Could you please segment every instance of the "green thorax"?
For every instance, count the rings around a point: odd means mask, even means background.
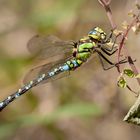
[[[93,48],[97,45],[96,44],[95,42],[90,42],[90,40],[85,42],[84,43],[82,39],[81,43],[80,41],[79,44],[77,48],[77,53],[76,58],[81,59],[79,60],[85,61],[90,57],[92,52],[93,52]]]

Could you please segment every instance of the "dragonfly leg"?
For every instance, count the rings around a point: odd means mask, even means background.
[[[99,44],[98,48],[100,48],[103,52],[109,56],[113,55],[118,49],[115,47],[115,45],[117,37],[116,36],[112,46],[111,47],[111,48],[108,47],[103,44]],[[110,35],[110,37],[111,37],[111,36]]]
[[[106,44],[104,43],[109,43],[111,38],[112,38],[114,29],[111,29],[111,30],[108,36],[105,40],[106,41],[101,42],[103,43]],[[116,40],[116,39],[115,38],[115,40]]]
[[[115,50],[111,52],[112,51],[108,51],[104,48],[101,48],[102,51],[109,56],[113,55],[118,49],[115,49]]]
[[[115,66],[111,66],[106,68],[104,64],[103,60],[102,60],[100,55],[98,55],[99,57],[99,59],[101,63],[103,70],[108,70],[114,67]]]
[[[108,39],[107,37],[104,43],[106,43],[110,42],[111,37],[112,39],[113,34],[113,30],[111,30],[111,32],[109,34]]]
[[[118,64],[123,64],[128,62],[128,60],[126,60],[126,58],[122,60],[117,63],[114,63],[112,62],[103,55],[100,51],[95,51],[98,53],[101,64],[104,70],[108,70],[114,67],[117,67]],[[108,64],[112,65],[110,67],[106,68],[103,62],[102,57]]]

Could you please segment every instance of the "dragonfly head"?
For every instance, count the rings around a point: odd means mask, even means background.
[[[102,41],[106,39],[106,34],[101,28],[97,27],[93,28],[88,34],[88,36],[92,39],[99,41]]]

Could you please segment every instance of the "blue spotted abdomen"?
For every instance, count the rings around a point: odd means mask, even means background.
[[[48,75],[52,77],[52,76],[56,76],[55,75],[65,71],[69,71],[74,70],[78,67],[83,63],[81,60],[77,59],[72,59],[67,61],[65,61],[67,62],[62,65],[56,68],[55,68],[48,73]]]

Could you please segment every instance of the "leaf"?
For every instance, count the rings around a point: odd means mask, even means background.
[[[125,78],[121,76],[118,81],[117,83],[118,87],[125,88],[126,88],[127,84],[125,79],[123,79]]]
[[[131,78],[133,78],[135,76],[134,72],[130,69],[124,69],[123,71],[125,75],[126,75]]]

